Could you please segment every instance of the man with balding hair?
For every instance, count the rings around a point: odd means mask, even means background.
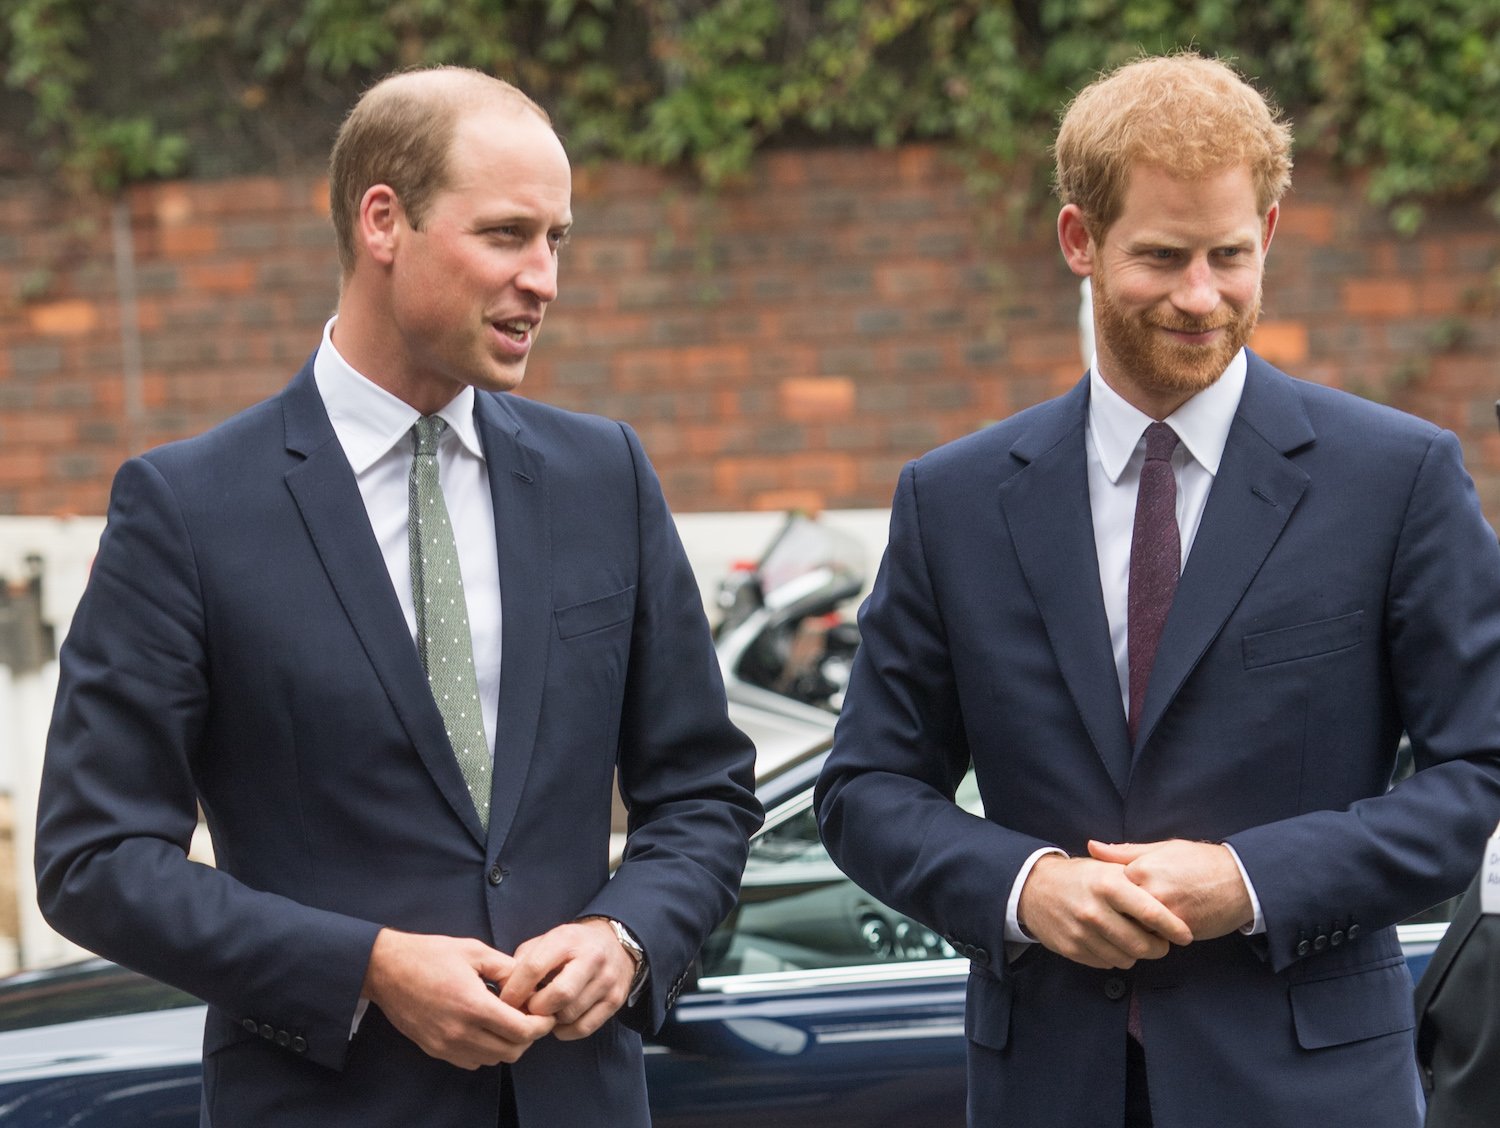
[[[570,164],[544,112],[516,88],[473,71],[443,68],[398,74],[368,91],[341,128],[330,163],[330,201],[342,270],[338,309],[313,357],[283,393],[199,437],[132,459],[119,471],[94,571],[66,642],[42,788],[37,841],[38,898],[50,922],[80,944],[207,1000],[202,1123],[217,1128],[452,1128],[649,1124],[639,1033],[662,1023],[704,938],[732,905],[759,809],[752,791],[753,748],[731,725],[699,595],[652,468],[628,426],[512,398],[558,283],[558,255],[572,225]],[[624,860],[611,879],[607,862],[614,780],[630,813]],[[214,837],[217,870],[186,858],[199,803]]]
[[[1245,347],[1259,315],[1264,266],[1290,178],[1290,131],[1264,99],[1225,64],[1188,54],[1132,62],[1082,90],[1063,118],[1056,145],[1060,248],[1071,271],[1092,280],[1095,357],[1074,390],[907,465],[895,493],[889,550],[861,619],[862,642],[816,802],[831,856],[877,898],[936,929],[973,962],[967,1000],[970,1125],[1057,1128],[1417,1127],[1422,1104],[1411,1048],[1411,988],[1395,924],[1462,888],[1500,811],[1500,549],[1480,510],[1454,435],[1406,415],[1281,373]],[[1402,729],[1409,732],[1419,771],[1388,791]],[[983,798],[983,818],[952,802],[971,763]]]

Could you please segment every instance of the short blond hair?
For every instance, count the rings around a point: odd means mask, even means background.
[[[1290,187],[1292,131],[1277,107],[1226,64],[1188,51],[1167,56],[1141,58],[1120,67],[1082,89],[1065,111],[1054,147],[1057,192],[1063,203],[1077,204],[1094,238],[1101,238],[1121,213],[1128,175],[1133,165],[1146,163],[1187,179],[1198,179],[1230,167],[1249,166],[1262,218]]]
[[[511,103],[535,113],[550,126],[552,121],[546,111],[517,87],[476,70],[451,65],[399,72],[380,81],[361,97],[342,124],[332,148],[329,165],[330,210],[342,269],[347,275],[355,265],[355,224],[361,201],[370,187],[382,183],[392,188],[413,227],[420,228],[432,199],[450,184],[450,153],[459,118],[466,112],[495,103]]]

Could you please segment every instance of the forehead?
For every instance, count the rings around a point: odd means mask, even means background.
[[[1133,166],[1126,180],[1121,212],[1110,232],[1131,239],[1167,238],[1252,239],[1260,231],[1264,217],[1259,212],[1254,180],[1248,166],[1233,166],[1193,178],[1180,177],[1157,165],[1139,164]]]
[[[449,187],[439,196],[439,206],[458,207],[474,212],[503,211],[563,225],[571,222],[571,171],[564,149],[551,127],[524,106],[501,102],[467,110],[457,120],[449,160]]]

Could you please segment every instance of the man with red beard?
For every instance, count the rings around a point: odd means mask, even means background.
[[[973,963],[967,998],[970,1124],[1056,1128],[1419,1125],[1422,1100],[1413,1061],[1411,988],[1394,925],[1463,887],[1500,812],[1500,553],[1451,434],[1404,414],[1282,374],[1245,348],[1257,320],[1265,262],[1290,178],[1290,131],[1263,97],[1224,64],[1187,54],[1130,63],[1083,90],[1067,110],[1056,143],[1060,244],[1069,269],[1092,280],[1096,353],[1088,375],[1068,393],[906,466],[894,498],[889,550],[861,619],[863,640],[816,805],[832,857],[868,891],[936,930]],[[983,818],[954,804],[955,787],[972,764],[983,800]],[[1419,771],[1389,788],[1401,732],[1409,733]]]

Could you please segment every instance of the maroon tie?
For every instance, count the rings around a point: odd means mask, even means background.
[[[1129,735],[1133,745],[1136,739],[1148,681],[1163,627],[1176,590],[1180,566],[1180,537],[1176,517],[1176,486],[1170,459],[1179,440],[1175,432],[1163,422],[1153,422],[1145,431],[1147,450],[1140,478],[1131,548],[1128,594],[1128,615]]]

